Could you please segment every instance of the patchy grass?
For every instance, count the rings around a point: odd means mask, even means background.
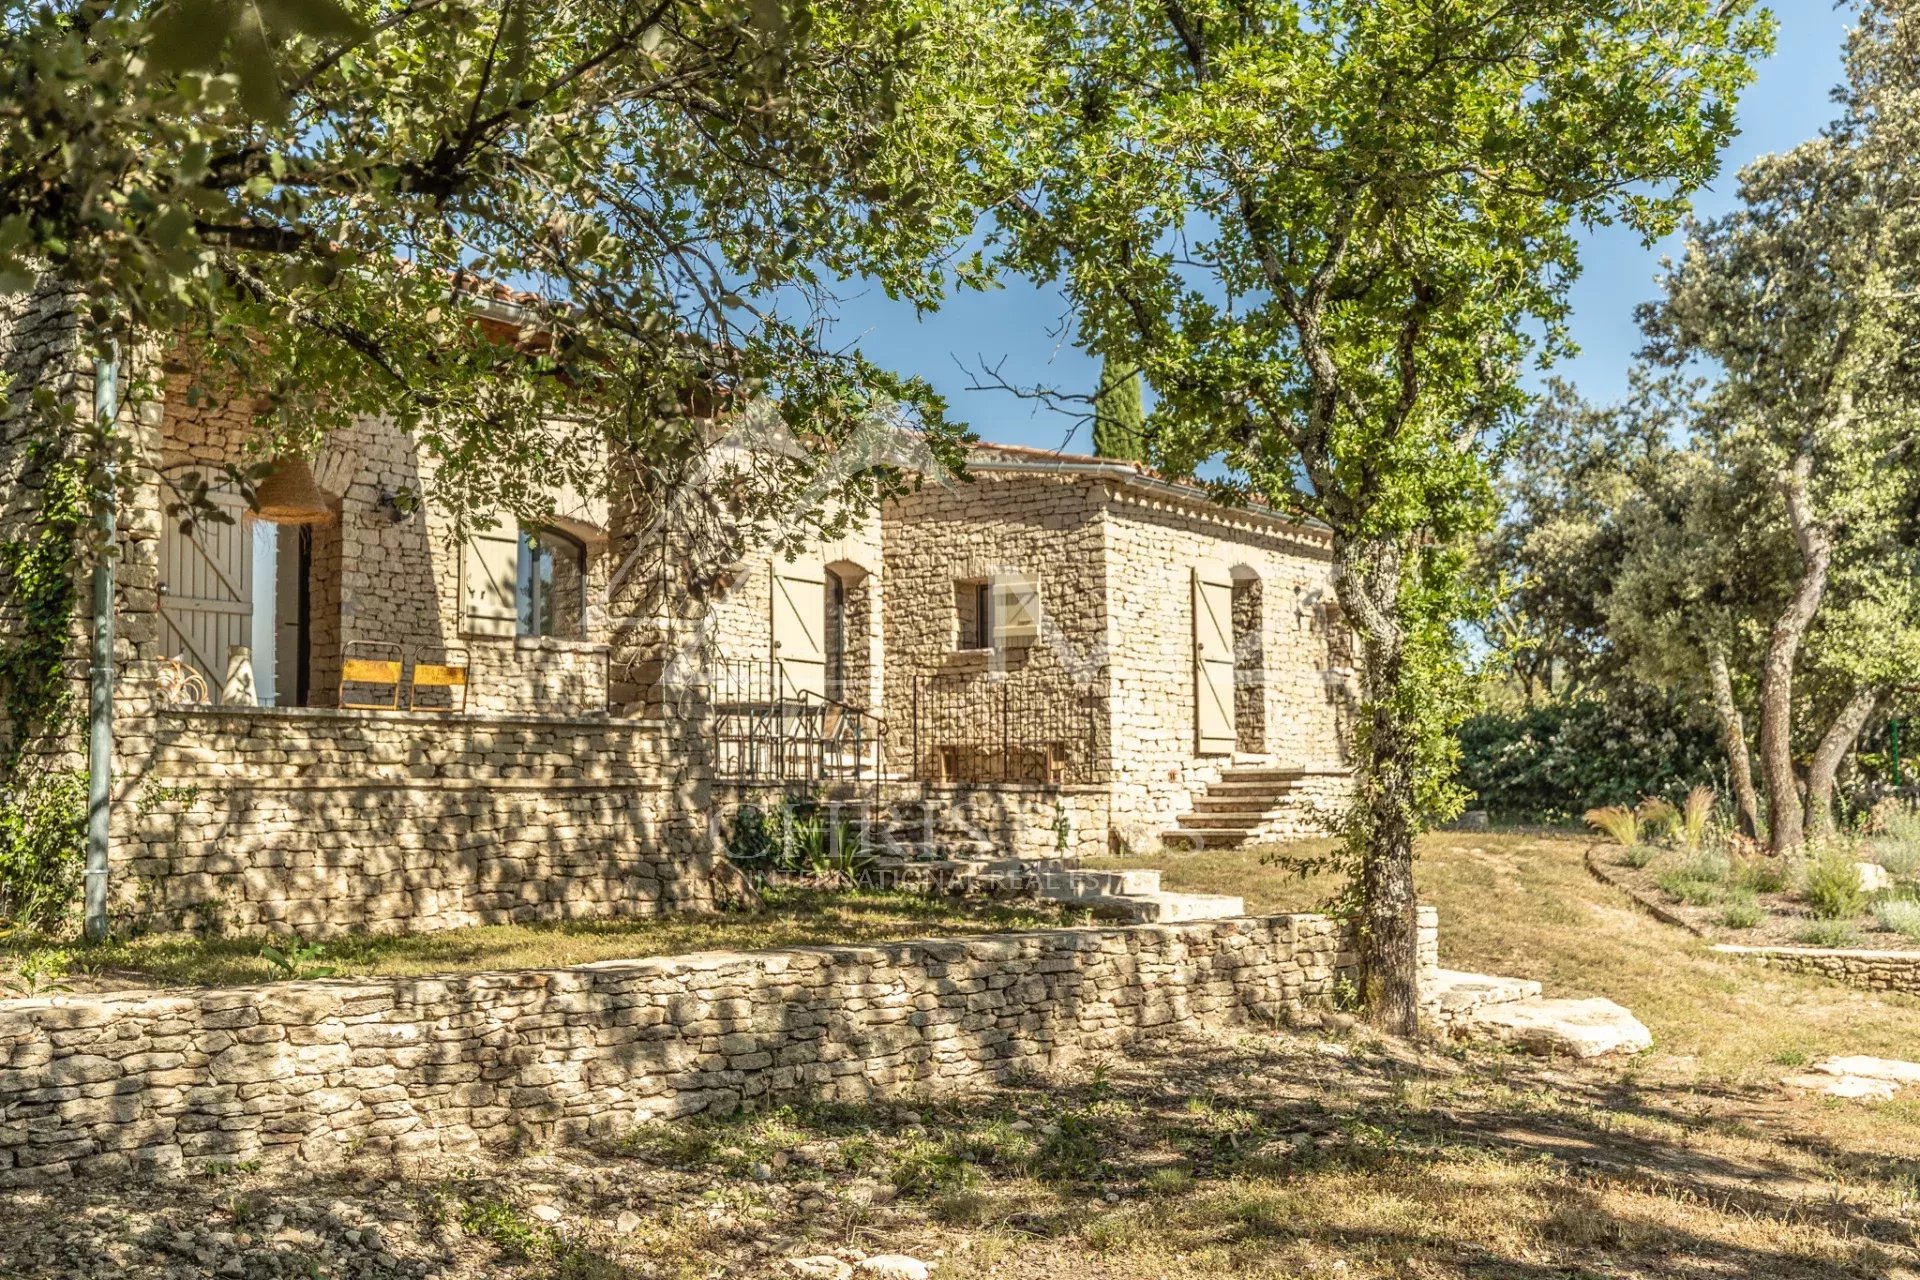
[[[1711,951],[1707,943],[1650,917],[1586,870],[1582,858],[1591,841],[1582,837],[1493,833],[1435,833],[1422,839],[1415,879],[1422,897],[1440,910],[1442,959],[1449,967],[1541,980],[1548,995],[1609,997],[1628,1007],[1654,1032],[1658,1050],[1645,1065],[1706,1087],[1777,1077],[1776,1054],[1792,1051],[1808,1055],[1856,1053],[1913,1058],[1920,1043],[1920,997],[1853,991],[1816,978],[1775,972]],[[1337,884],[1328,876],[1305,879],[1261,860],[1275,851],[1243,850],[1191,853],[1163,850],[1145,861],[1162,867],[1167,888],[1243,894],[1252,911],[1314,910],[1329,899]]]
[[[308,968],[330,968],[337,977],[414,976],[499,969],[552,968],[605,960],[708,951],[869,942],[1053,926],[1071,922],[1064,912],[1044,904],[975,902],[909,892],[830,892],[799,888],[770,889],[764,910],[642,919],[476,927],[410,936],[355,935],[327,940]],[[197,986],[260,983],[294,975],[262,954],[265,937],[158,934],[117,939],[93,948],[24,931],[0,932],[0,995],[152,985]]]
[[[364,1158],[342,1172],[223,1167],[177,1185],[98,1177],[51,1189],[0,1193],[0,1275],[206,1275],[234,1255],[245,1274],[524,1280],[792,1280],[788,1257],[902,1252],[936,1263],[936,1280],[1216,1280],[1220,1277],[1460,1280],[1663,1276],[1913,1280],[1920,1176],[1920,1100],[1877,1105],[1827,1103],[1782,1090],[1779,1079],[1825,1053],[1909,1055],[1920,1040],[1920,1003],[1750,967],[1640,913],[1581,866],[1582,841],[1542,837],[1449,835],[1424,840],[1419,883],[1443,914],[1443,956],[1456,967],[1539,978],[1553,994],[1605,994],[1631,1007],[1656,1033],[1655,1049],[1630,1062],[1574,1066],[1497,1052],[1273,1032],[1196,1037],[940,1099],[786,1102],[759,1110],[644,1126],[587,1150],[529,1150],[402,1165]],[[1331,888],[1239,853],[1160,854],[1172,886],[1244,893],[1258,911],[1311,907]]]

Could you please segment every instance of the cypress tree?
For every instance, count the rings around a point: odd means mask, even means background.
[[[1093,431],[1094,452],[1098,457],[1127,461],[1146,461],[1143,396],[1140,370],[1135,366],[1117,363],[1109,358],[1103,364],[1100,382],[1093,401],[1094,420]]]

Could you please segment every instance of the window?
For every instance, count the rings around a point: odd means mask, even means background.
[[[552,529],[539,529],[520,532],[516,581],[517,635],[525,637],[583,638],[585,628],[585,545]]]
[[[992,625],[992,586],[990,581],[982,579],[972,579],[955,582],[956,650],[986,650],[994,647],[994,635]]]

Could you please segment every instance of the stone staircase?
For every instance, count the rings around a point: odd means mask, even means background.
[[[937,807],[930,813],[922,800],[905,800],[890,806],[885,832],[887,851],[875,867],[885,878],[899,884],[999,896],[1028,896],[1087,909],[1100,918],[1143,923],[1172,923],[1244,916],[1244,900],[1237,896],[1172,892],[1162,889],[1158,869],[1100,871],[1080,869],[1073,858],[1006,858],[991,842],[978,837]]]
[[[1537,981],[1438,969],[1426,973],[1421,984],[1422,1014],[1444,1034],[1453,1039],[1490,1040],[1540,1054],[1559,1054],[1584,1059],[1615,1053],[1636,1053],[1650,1046],[1651,1034],[1628,1010],[1607,999],[1552,999],[1543,997]]]
[[[1180,816],[1175,826],[1162,834],[1165,842],[1198,850],[1236,848],[1250,841],[1294,837],[1306,833],[1304,792],[1318,779],[1331,775],[1331,771],[1268,765],[1237,765],[1224,768],[1219,780],[1209,783],[1193,796],[1193,810]]]

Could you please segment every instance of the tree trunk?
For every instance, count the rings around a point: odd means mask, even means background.
[[[1806,837],[1811,840],[1831,835],[1834,829],[1832,798],[1840,765],[1852,749],[1865,725],[1879,704],[1883,691],[1875,686],[1859,689],[1837,715],[1818,745],[1809,769],[1807,787]]]
[[[1811,452],[1803,448],[1780,483],[1803,570],[1789,603],[1771,629],[1760,681],[1759,755],[1768,801],[1770,845],[1775,854],[1797,853],[1803,845],[1803,811],[1791,754],[1793,675],[1802,641],[1824,595],[1832,553],[1831,532],[1813,517],[1809,488],[1812,464]]]
[[[1356,827],[1350,834],[1360,848],[1359,883],[1361,902],[1358,948],[1370,1021],[1391,1035],[1410,1036],[1417,1031],[1419,1010],[1417,908],[1413,880],[1417,732],[1401,690],[1404,673],[1404,634],[1396,611],[1405,548],[1393,539],[1352,537],[1335,533],[1335,591],[1360,643],[1363,713],[1358,717]]]
[[[1713,702],[1721,733],[1737,817],[1744,834],[1756,839],[1762,836],[1763,830],[1743,717],[1734,699],[1729,668],[1724,646],[1719,640],[1709,640],[1707,658]]]

